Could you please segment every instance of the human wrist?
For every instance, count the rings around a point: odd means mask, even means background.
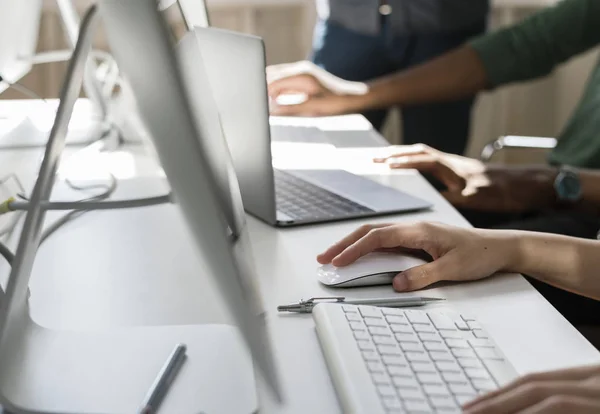
[[[498,267],[497,271],[519,272],[517,271],[522,266],[526,255],[524,251],[526,246],[523,242],[523,237],[522,232],[510,230],[484,230],[486,239],[490,240],[491,248],[495,256],[499,261],[497,267]]]

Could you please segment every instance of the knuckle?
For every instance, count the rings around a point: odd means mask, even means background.
[[[549,397],[544,401],[544,406],[545,404],[547,409],[551,408],[558,412],[567,412],[571,408],[572,402],[567,396],[563,395],[554,395]]]
[[[363,224],[365,225],[361,225],[358,229],[359,232],[366,233],[370,232],[373,228],[373,225],[369,224]]]
[[[524,385],[523,388],[523,392],[527,395],[529,395],[533,397],[538,397],[542,396],[545,392],[546,388],[542,383],[535,381],[536,382],[531,382]]]

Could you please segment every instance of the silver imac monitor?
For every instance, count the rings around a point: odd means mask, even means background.
[[[111,51],[134,95],[138,111],[151,138],[179,206],[199,248],[210,259],[209,267],[235,321],[246,341],[259,368],[276,397],[280,397],[279,383],[262,302],[259,294],[246,226],[246,222],[237,179],[221,128],[219,117],[210,87],[205,81],[207,76],[196,71],[202,70],[202,65],[195,66],[195,74],[180,64],[169,30],[154,1],[145,0],[102,0],[99,4]]]
[[[32,60],[36,52],[42,7],[42,0],[0,0],[0,75],[6,82],[0,82],[0,94],[8,88],[8,82],[13,83],[17,82],[31,70]]]

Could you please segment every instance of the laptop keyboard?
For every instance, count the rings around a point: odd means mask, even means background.
[[[275,174],[277,210],[297,221],[322,220],[353,216],[358,216],[373,212],[373,210],[328,191],[292,175],[279,170],[274,170]]]

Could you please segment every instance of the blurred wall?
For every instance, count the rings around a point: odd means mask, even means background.
[[[469,154],[477,156],[484,145],[499,136],[508,134],[542,136],[556,136],[568,118],[580,96],[592,65],[597,57],[597,50],[570,62],[545,79],[521,85],[512,86],[501,91],[481,94],[474,110]],[[305,58],[310,49],[312,27],[315,19],[314,0],[208,0],[211,20],[214,26],[255,34],[264,37],[267,50],[267,59],[269,64],[293,61]],[[489,22],[491,30],[516,22],[540,9],[556,2],[556,0],[497,0]],[[66,64],[62,63],[37,66],[22,82],[46,97],[57,97]],[[53,0],[45,0],[44,11],[41,25],[38,49],[41,51],[64,48],[60,19]],[[391,143],[401,143],[402,139],[399,126],[402,120],[396,114],[389,119],[384,134]],[[507,162],[543,160],[540,154],[528,152],[505,154],[498,160]],[[172,8],[168,14],[173,26],[182,30],[183,25],[176,9]],[[91,0],[75,0],[78,9],[82,12]],[[13,91],[8,91],[1,98],[14,98],[21,97]],[[102,48],[105,44],[100,33],[95,46]]]

